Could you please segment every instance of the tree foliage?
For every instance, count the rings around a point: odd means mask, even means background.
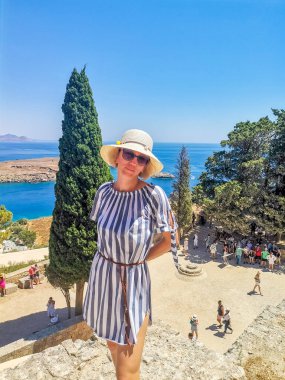
[[[190,186],[190,162],[186,148],[187,147],[182,146],[177,162],[176,167],[176,172],[175,179],[173,183],[173,191],[170,198],[171,205],[176,217],[177,222],[179,227],[180,236],[182,237],[187,234],[191,227],[192,223],[192,202]]]
[[[50,267],[47,271],[50,282],[56,286],[62,285],[64,292],[76,283],[80,290],[76,295],[76,314],[80,314],[82,308],[83,288],[84,283],[88,278],[91,263],[96,250],[97,232],[93,222],[89,218],[94,196],[98,188],[102,183],[111,180],[110,170],[101,157],[99,153],[102,142],[101,132],[98,122],[98,118],[89,81],[84,68],[80,73],[74,68],[67,86],[62,110],[64,115],[62,126],[62,136],[59,141],[59,149],[60,153],[59,168],[56,179],[55,192],[56,199],[51,227],[49,246],[50,254]]]
[[[8,211],[5,207],[4,205],[0,205],[0,244],[2,244],[4,240],[8,239],[10,235],[9,227],[11,223],[13,216],[12,212]]]
[[[277,121],[271,121],[268,117],[264,117],[255,122],[243,122],[236,124],[233,130],[228,135],[228,139],[221,142],[222,150],[215,153],[207,159],[204,172],[200,175],[200,182],[193,192],[195,201],[204,207],[205,211],[213,218],[228,229],[242,233],[248,232],[248,225],[253,220],[268,232],[273,233],[280,233],[285,230],[284,215],[285,177],[285,118],[283,110],[272,110]]]

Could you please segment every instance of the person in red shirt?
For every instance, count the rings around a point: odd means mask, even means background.
[[[29,273],[30,284],[30,288],[33,288],[33,284],[34,280],[35,271],[33,266],[31,266],[28,271]]]
[[[255,263],[256,261],[259,265],[261,261],[261,254],[262,250],[260,246],[261,245],[256,245],[255,252]]]

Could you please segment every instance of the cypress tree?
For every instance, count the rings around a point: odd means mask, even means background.
[[[59,168],[56,179],[55,194],[56,198],[50,234],[49,248],[50,264],[47,270],[47,277],[53,285],[61,288],[66,298],[70,310],[70,301],[69,290],[76,282],[76,294],[75,315],[82,314],[82,308],[84,283],[88,278],[91,263],[96,250],[97,232],[93,222],[89,218],[95,193],[100,185],[105,182],[111,180],[110,170],[101,157],[99,152],[102,145],[101,131],[98,122],[98,115],[94,104],[92,92],[84,67],[80,73],[74,69],[67,85],[66,92],[62,109],[64,116],[62,124],[62,136],[59,141]]]
[[[182,146],[177,162],[176,167],[176,174],[175,179],[172,186],[173,187],[173,191],[170,198],[171,205],[174,212],[176,216],[177,223],[179,227],[179,238],[184,236],[191,229],[192,221],[192,200],[190,186],[190,162],[187,151],[185,146]]]

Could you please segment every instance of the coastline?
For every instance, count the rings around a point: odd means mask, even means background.
[[[0,183],[29,183],[52,182],[56,182],[56,174],[58,170],[59,157],[45,157],[43,158],[26,159],[18,160],[6,161],[0,162]],[[174,174],[163,172],[155,175],[151,178],[158,178],[165,179],[174,178]]]
[[[46,157],[44,158],[26,159],[0,162],[0,183],[29,183],[50,182],[54,182],[56,179],[56,174],[58,170],[59,157]]]

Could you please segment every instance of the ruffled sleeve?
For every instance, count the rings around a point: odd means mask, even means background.
[[[177,224],[173,213],[171,209],[169,201],[163,189],[158,186],[155,186],[155,199],[154,203],[155,211],[155,233],[170,232],[171,234],[171,251],[176,268],[178,269],[179,265],[178,263],[177,248],[176,238]]]

